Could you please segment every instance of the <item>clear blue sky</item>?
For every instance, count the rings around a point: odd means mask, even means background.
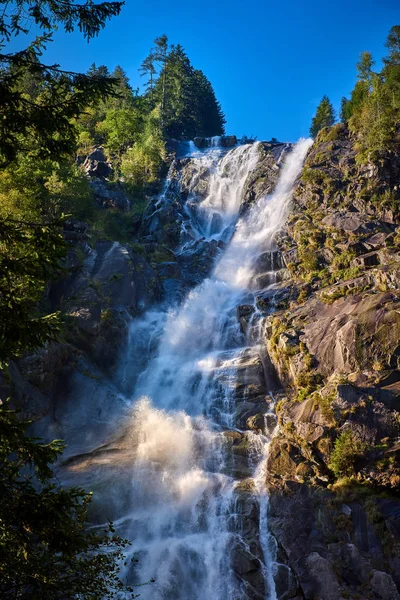
[[[384,43],[390,26],[400,23],[400,0],[227,0],[127,0],[120,16],[112,19],[98,37],[87,44],[78,33],[68,34],[58,32],[45,57],[71,70],[87,70],[91,63],[104,64],[112,68],[119,63],[127,72],[134,87],[142,85],[144,80],[138,75],[138,68],[151,47],[154,37],[166,33],[171,43],[183,45],[194,67],[202,69],[213,85],[227,118],[227,133],[256,136],[260,139],[268,139],[273,136],[286,141],[292,141],[307,134],[311,118],[322,95],[327,94],[338,108],[341,97],[351,91],[355,78],[355,65],[362,50],[370,50],[378,62],[385,53]]]

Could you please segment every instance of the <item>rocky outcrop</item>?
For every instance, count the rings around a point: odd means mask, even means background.
[[[385,599],[400,598],[396,583],[396,576],[388,573],[392,565],[396,565],[396,559],[390,557],[389,544],[396,544],[396,529],[399,525],[398,516],[392,517],[390,522],[394,536],[387,529],[384,543],[374,515],[387,515],[394,510],[389,500],[370,501],[365,508],[353,501],[345,503],[331,493],[294,483],[285,494],[273,495],[270,502],[269,525],[278,542],[280,556],[289,556],[289,565],[293,578],[297,583],[297,593],[302,598],[309,600],[316,598],[340,600],[346,598]],[[296,597],[296,591],[291,595],[282,597],[291,598]]]
[[[166,184],[161,196],[153,199],[149,203],[143,215],[140,231],[141,239],[147,242],[154,242],[165,245],[173,249],[183,242],[190,242],[199,235],[192,229],[202,217],[199,211],[199,202],[206,198],[209,193],[210,178],[216,166],[212,159],[208,164],[195,158],[175,158],[170,167]],[[274,188],[285,156],[290,151],[291,145],[287,144],[262,142],[258,144],[259,159],[256,166],[249,174],[248,178],[243,187],[241,212],[263,195],[271,192]],[[224,163],[224,176],[234,178],[238,164],[234,161]],[[211,230],[218,231],[221,224],[218,220],[218,214],[215,214]],[[228,149],[230,137],[226,137],[220,147]],[[198,138],[208,143],[212,138]]]
[[[270,194],[274,190],[278,177],[280,169],[284,159],[291,148],[291,144],[262,142],[259,145],[259,153],[260,157],[256,167],[253,171],[249,173],[248,179],[245,183],[243,192],[244,206],[254,203],[259,198],[264,195]]]
[[[328,599],[357,598],[399,598],[400,582],[399,522],[400,502],[396,497],[400,482],[399,433],[400,352],[399,289],[400,238],[398,234],[400,162],[396,153],[389,154],[377,165],[357,163],[352,141],[342,124],[322,131],[310,151],[294,195],[293,207],[279,242],[288,277],[282,284],[286,289],[281,309],[266,318],[266,346],[285,392],[276,406],[280,430],[270,443],[267,483],[270,492],[270,527],[278,543],[278,554],[297,583],[297,589],[284,598]]]
[[[92,179],[90,182],[90,188],[95,201],[103,208],[112,208],[127,211],[131,207],[131,202],[121,184],[117,183],[110,183],[101,179]]]
[[[40,421],[35,430],[37,434],[48,439],[56,437],[66,440],[70,452],[76,451],[78,438],[80,448],[107,437],[116,405],[123,406],[117,387],[112,383],[130,320],[161,300],[163,296],[162,280],[158,269],[147,260],[142,246],[127,246],[117,242],[99,241],[91,246],[88,242],[89,232],[87,225],[71,220],[66,223],[65,238],[72,243],[64,263],[66,275],[63,279],[50,285],[47,292],[47,302],[51,311],[61,310],[65,324],[60,341],[52,344],[11,364],[10,370],[15,404],[22,409],[24,417]],[[5,395],[9,395],[9,388],[6,380],[1,383]],[[87,430],[78,435],[79,422]]]
[[[92,150],[84,159],[82,164],[84,172],[90,177],[101,178],[101,179],[110,177],[112,175],[113,171],[111,164],[107,159],[105,153],[104,148],[99,147]]]

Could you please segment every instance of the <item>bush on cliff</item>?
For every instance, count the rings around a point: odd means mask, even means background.
[[[363,455],[365,450],[365,446],[361,441],[357,439],[352,431],[345,431],[336,439],[333,452],[330,458],[329,467],[332,470],[336,477],[346,477],[354,475],[355,471],[355,466],[357,462]]]

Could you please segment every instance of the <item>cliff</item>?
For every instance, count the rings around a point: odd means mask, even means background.
[[[276,407],[280,428],[270,445],[267,484],[270,494],[270,527],[290,568],[293,593],[287,592],[287,574],[282,575],[282,598],[304,597],[338,600],[342,598],[399,598],[400,572],[399,536],[400,532],[400,503],[397,496],[400,482],[399,444],[400,336],[400,259],[399,214],[400,151],[387,153],[379,164],[358,165],[352,142],[343,124],[321,131],[307,157],[302,175],[294,193],[293,206],[279,241],[289,279],[284,283],[285,305],[266,319],[266,345],[285,392]]]
[[[302,174],[296,183],[289,215],[272,248],[260,248],[249,290],[221,328],[246,347],[234,358],[234,377],[223,368],[234,342],[230,341],[213,367],[215,405],[210,408],[213,419],[225,409],[219,397],[229,398],[232,420],[223,430],[224,473],[235,479],[235,542],[231,547],[233,572],[249,599],[261,600],[272,583],[264,577],[261,510],[254,479],[254,456],[259,450],[258,435],[271,436],[264,480],[269,496],[269,518],[276,594],[279,600],[394,600],[400,598],[399,408],[400,368],[400,320],[399,313],[400,253],[399,215],[400,149],[386,154],[379,164],[358,165],[353,144],[345,127],[339,125],[321,131],[307,156]],[[206,280],[230,243],[236,221],[224,222],[225,208],[209,212],[206,230],[200,205],[207,202],[216,171],[220,202],[235,198],[237,215],[248,215],[261,197],[273,193],[291,144],[262,143],[252,148],[237,147],[234,161],[221,156],[218,163],[179,156],[172,160],[163,191],[148,202],[143,214],[131,218],[129,239],[104,239],[83,223],[70,220],[64,235],[71,244],[65,264],[66,276],[48,285],[47,300],[52,310],[62,310],[67,324],[61,341],[11,365],[16,402],[36,421],[35,432],[48,438],[64,438],[68,443],[63,470],[101,472],[108,459],[130,457],[119,473],[120,496],[131,483],[135,446],[126,431],[127,403],[136,381],[154,355],[161,334],[151,322],[152,311],[179,307],[190,292]],[[85,163],[97,204],[125,215],[130,205],[121,186],[110,186],[101,174],[105,168],[97,153]],[[94,509],[104,516],[104,505],[117,520],[120,516],[107,486],[100,487]],[[200,349],[207,349],[204,333],[192,311],[192,335]],[[131,324],[144,322],[146,341]],[[191,393],[198,394],[200,375]]]

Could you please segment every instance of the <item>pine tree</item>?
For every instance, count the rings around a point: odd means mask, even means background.
[[[96,598],[137,597],[132,588],[126,587],[118,577],[119,565],[126,542],[113,535],[112,525],[106,532],[88,532],[86,526],[89,497],[82,489],[63,489],[54,478],[50,465],[57,460],[63,448],[60,441],[44,444],[27,436],[26,427],[5,401],[0,406],[0,597],[5,600],[74,600],[78,598]],[[90,102],[112,90],[115,81],[94,75],[90,76],[66,72],[40,62],[41,52],[57,24],[62,24],[68,33],[77,25],[87,39],[96,35],[110,16],[120,13],[121,3],[113,2],[76,4],[71,0],[60,2],[18,0],[13,3],[5,3],[0,19],[0,71],[0,162],[3,166],[12,163],[9,169],[17,170],[26,154],[22,150],[29,150],[30,158],[50,156],[53,161],[59,161],[75,149],[75,125],[72,121]],[[1,215],[0,220],[0,366],[4,371],[8,361],[45,344],[56,336],[60,325],[56,314],[42,316],[38,308],[45,284],[60,271],[60,260],[65,254],[66,248],[62,236],[62,222],[36,222]],[[18,33],[24,34],[28,23],[48,31],[26,49],[16,53],[4,53],[5,43]],[[35,202],[40,206],[40,190]],[[24,89],[27,81],[31,90]]]
[[[372,69],[375,63],[370,52],[366,51],[360,55],[360,59],[357,65],[358,80],[360,81],[371,82],[372,73],[373,73]]]
[[[349,128],[356,138],[357,160],[362,162],[379,160],[382,153],[394,149],[397,144],[400,119],[400,26],[393,26],[390,31],[386,43],[388,54],[383,60],[384,66],[381,72],[373,72],[374,60],[369,52],[363,52],[357,66],[358,80],[351,95],[350,108]]]
[[[107,104],[114,107],[125,107],[133,104],[134,100],[132,87],[129,82],[129,79],[126,73],[119,64],[118,64],[110,76],[114,79],[114,90],[116,95],[112,97],[107,98],[106,103]]]
[[[400,25],[392,27],[387,37],[386,46],[388,50],[388,56],[383,59],[384,65],[382,72],[382,74],[389,89],[391,94],[393,107],[400,110]]]
[[[328,97],[325,94],[317,108],[316,113],[312,120],[310,130],[310,136],[315,138],[318,133],[322,128],[332,126],[335,122],[335,116],[333,107]]]
[[[110,73],[108,67],[104,65],[101,65],[97,67],[96,63],[92,63],[91,67],[87,70],[87,75],[93,77],[110,77]]]
[[[167,62],[169,58],[169,49],[168,38],[164,33],[162,36],[158,37],[153,41],[155,45],[151,53],[154,59],[154,61],[159,63],[161,67],[161,76],[160,74],[161,82],[161,123],[163,124],[165,116],[167,97],[167,89],[166,91],[167,83]]]
[[[388,50],[388,56],[383,59],[384,64],[388,65],[400,64],[400,25],[394,25],[391,29],[387,37],[385,45]]]
[[[58,66],[45,64],[41,60],[44,49],[52,39],[53,31],[60,25],[68,33],[78,28],[88,40],[96,36],[110,17],[119,14],[123,2],[88,3],[84,5],[75,4],[73,0],[65,0],[61,3],[39,0],[33,4],[28,0],[20,0],[14,3],[5,3],[0,15],[0,121],[2,125],[0,139],[0,167],[9,164],[25,146],[27,137],[36,141],[37,155],[41,157],[56,156],[64,156],[74,151],[76,131],[73,121],[91,102],[112,92],[113,81],[105,77],[86,75],[61,70]],[[42,35],[37,36],[26,48],[18,52],[5,52],[6,45],[17,35],[23,36],[29,33],[29,29],[35,27],[43,31]],[[43,90],[38,101],[26,98],[20,87],[21,82],[28,72],[39,82],[43,84]]]
[[[351,102],[348,98],[344,97],[343,96],[341,100],[340,121],[343,123],[347,123],[351,115]]]
[[[148,79],[145,85],[146,90],[149,94],[151,104],[153,104],[153,92],[155,80],[155,76],[157,72],[155,66],[155,58],[152,50],[149,55],[145,58],[141,65],[139,72],[142,77],[147,75]]]
[[[195,88],[195,92],[197,108],[196,119],[196,135],[209,137],[224,134],[226,120],[220,104],[216,98],[214,90],[210,82],[201,70],[194,70]]]
[[[159,103],[162,108],[164,97],[165,99],[164,110],[161,110],[163,132],[167,137],[186,138],[192,138],[197,135],[204,136],[220,135],[224,133],[225,118],[220,105],[216,98],[211,84],[202,72],[194,69],[185,51],[181,45],[171,47],[159,77],[154,88],[154,101]]]

